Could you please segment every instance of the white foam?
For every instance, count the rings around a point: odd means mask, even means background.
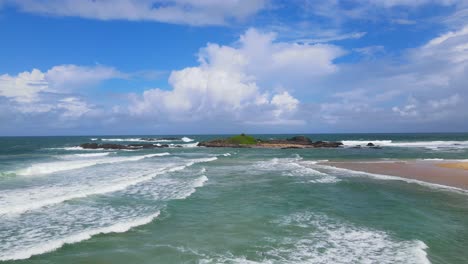
[[[448,148],[468,148],[468,141],[418,141],[406,142],[402,141],[382,140],[345,140],[341,141],[345,147],[351,147],[359,145],[361,146],[365,146],[369,143],[372,143],[377,146],[398,147],[402,147],[425,148],[431,149]]]
[[[63,187],[54,191],[53,187],[48,189],[44,188],[38,188],[19,193],[14,191],[10,193],[2,191],[1,196],[10,198],[6,200],[2,199],[0,201],[0,215],[5,214],[20,214],[28,211],[55,204],[58,204],[68,200],[83,198],[93,195],[105,194],[123,190],[129,187],[149,180],[165,172],[164,169],[150,174],[138,177],[111,182],[107,185],[91,186],[82,186],[81,188],[67,187],[69,188]],[[172,168],[167,171],[174,171],[184,169],[185,167]]]
[[[59,150],[76,151],[100,151],[104,150],[103,148],[91,149],[86,149],[79,146],[75,146],[71,147],[62,147],[50,148],[46,148],[44,149],[53,150]]]
[[[227,157],[230,156],[232,155],[230,153],[226,153],[224,154],[221,155]]]
[[[158,153],[138,156],[118,157],[96,159],[82,160],[63,161],[53,162],[49,162],[33,164],[29,167],[25,169],[20,170],[15,173],[18,175],[26,176],[33,175],[48,174],[63,171],[78,169],[95,165],[102,164],[117,163],[122,162],[137,161],[145,158],[149,158],[159,156],[165,156],[171,154],[166,152],[167,153]]]
[[[218,159],[217,157],[210,157],[208,158],[204,158],[194,159],[192,160],[198,163],[207,162],[209,162],[214,161]]]
[[[179,145],[183,147],[186,148],[191,148],[198,147],[199,142],[194,142],[196,143],[184,144]]]
[[[39,243],[33,247],[22,250],[4,252],[0,252],[0,260],[3,261],[12,260],[27,259],[34,255],[42,254],[53,251],[60,248],[66,244],[71,244],[87,240],[96,235],[100,234],[117,233],[121,233],[126,232],[132,228],[150,223],[157,217],[158,217],[160,213],[159,211],[155,213],[147,216],[132,219],[129,221],[117,223],[106,227],[103,227],[86,230],[82,232],[69,235],[65,237],[59,238],[54,240],[46,241]]]
[[[345,173],[345,176],[364,176],[382,180],[386,180],[401,181],[409,183],[412,183],[439,190],[443,190],[454,191],[463,194],[468,194],[468,190],[463,189],[455,187],[432,183],[427,182],[414,179],[411,179],[397,176],[380,174],[370,173],[362,171],[350,170],[351,169],[340,168],[333,166],[325,165],[321,164],[320,167],[333,171],[340,173]]]
[[[426,264],[430,263],[426,254],[427,245],[423,242],[419,240],[405,240],[395,239],[385,232],[362,227],[358,227],[348,223],[337,221],[326,216],[305,212],[291,215],[282,219],[278,222],[282,228],[302,228],[299,236],[297,230],[288,237],[278,241],[281,246],[268,251],[265,255],[275,259],[281,259],[283,263],[402,263],[415,263]]]
[[[208,178],[204,175],[194,181],[193,186],[194,188],[198,188],[204,186],[205,182],[209,181],[208,180]]]
[[[97,138],[91,138],[92,141],[96,141],[100,139]]]
[[[103,138],[99,139],[102,141],[121,142],[161,142],[159,143],[166,142],[180,141],[185,142],[192,142],[195,140],[187,137],[183,137],[181,138],[168,139],[148,138],[150,139],[144,138]],[[90,139],[93,140],[99,140],[97,139]]]
[[[130,187],[150,180],[159,175],[169,172],[174,172],[182,170],[197,163],[207,162],[215,160],[217,158],[203,158],[190,160],[182,165],[177,165],[169,163],[164,167],[157,170],[153,169],[151,173],[122,177],[114,179],[94,181],[92,185],[88,184],[83,184],[68,186],[47,186],[32,188],[24,190],[7,190],[0,192],[0,215],[5,214],[20,214],[28,211],[55,204],[58,204],[68,200],[83,198],[93,195],[98,195],[120,191]],[[203,176],[194,182],[194,188],[203,186],[203,183],[209,179]],[[201,173],[207,172],[205,168],[202,168]]]
[[[107,156],[111,154],[115,154],[117,152],[106,152],[102,153],[89,153],[79,154],[65,155],[61,157],[64,158],[72,158],[74,157],[85,158],[102,157]]]
[[[191,142],[195,140],[187,137],[183,137],[180,139],[184,142]]]
[[[294,158],[274,158],[268,161],[262,161],[255,164],[254,166],[256,170],[263,170],[279,172],[282,175],[294,177],[303,177],[307,179],[301,179],[301,182],[305,180],[310,183],[335,183],[340,181],[340,179],[334,176],[317,170],[314,167],[316,164],[324,161],[312,161],[310,160],[304,161],[301,156],[298,155]]]
[[[145,140],[140,138],[102,138],[101,141],[105,141],[120,142],[146,142],[149,140]]]

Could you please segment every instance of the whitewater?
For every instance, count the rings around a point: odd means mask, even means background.
[[[468,159],[468,134],[370,134],[330,135],[309,135],[315,140],[343,141],[344,147],[336,149],[238,149],[197,147],[197,143],[220,136],[96,136],[76,137],[0,138],[3,147],[0,151],[0,263],[264,263],[468,263],[468,192],[462,189],[394,176],[368,173],[337,168],[328,164],[334,161],[360,162],[364,160],[379,163],[409,160],[432,162]],[[78,147],[81,143],[102,141],[131,142],[150,139],[171,140],[167,144],[188,146],[159,149],[119,150],[83,150]],[[264,138],[285,138],[291,135],[258,135]],[[366,147],[369,142],[382,147],[378,149]]]

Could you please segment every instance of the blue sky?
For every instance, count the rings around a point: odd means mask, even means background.
[[[113,1],[99,0],[0,0],[0,135],[158,134],[267,133],[399,132],[468,131],[468,66],[468,0],[349,0],[345,1],[205,0],[117,0]]]

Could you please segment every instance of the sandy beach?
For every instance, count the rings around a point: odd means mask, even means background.
[[[449,186],[466,189],[468,190],[468,162],[446,161],[406,161],[384,162],[372,162],[360,161],[358,162],[328,162],[325,164],[341,168],[371,173],[396,176],[413,179]]]

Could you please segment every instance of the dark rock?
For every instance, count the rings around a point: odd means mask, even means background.
[[[370,142],[365,146],[369,147],[373,147],[376,146],[372,143]]]
[[[99,144],[95,143],[83,143],[85,144],[81,144],[80,147],[86,149],[95,149],[99,148]]]
[[[301,149],[304,147],[298,146],[290,146],[281,148],[282,149]]]
[[[312,142],[313,147],[318,148],[337,148],[343,145],[343,143],[341,142],[335,142],[331,141],[331,142],[322,141]]]
[[[305,144],[311,144],[312,142],[313,141],[308,138],[304,136],[294,136],[294,137],[287,139],[287,141],[296,143]]]
[[[115,144],[99,144],[98,146],[99,148],[108,149],[128,149],[129,147],[125,145]]]

